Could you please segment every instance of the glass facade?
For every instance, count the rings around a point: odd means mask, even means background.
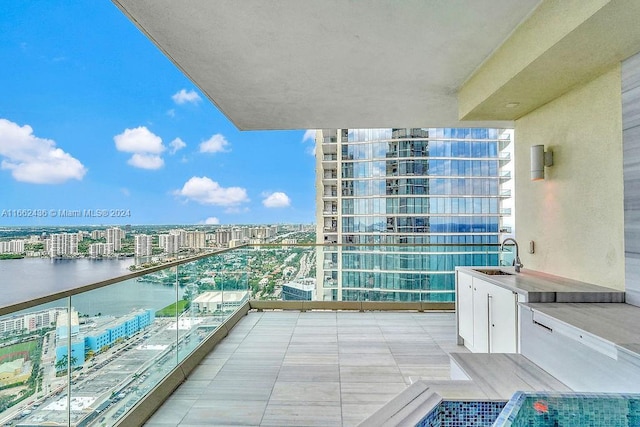
[[[510,177],[510,134],[497,129],[422,129],[343,129],[319,131],[318,188],[318,242],[337,245],[325,249],[324,257],[318,257],[318,295],[320,299],[416,301],[452,301],[454,296],[454,270],[456,266],[477,265],[499,265],[499,253],[497,248],[503,233],[512,231],[504,217],[510,216],[508,184]]]

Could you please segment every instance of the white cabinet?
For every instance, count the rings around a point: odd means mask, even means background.
[[[489,347],[489,352],[496,353],[517,353],[517,339],[518,319],[517,294],[507,289],[491,284],[488,292],[489,304],[489,332],[490,336]]]
[[[457,301],[458,323],[458,334],[463,339],[465,344],[473,346],[474,329],[473,328],[473,301],[472,276],[464,274],[459,274],[457,284]]]
[[[462,339],[462,343],[473,352],[484,353],[514,353],[518,351],[518,309],[517,305],[518,297],[517,293],[497,285],[472,276],[458,270],[457,279],[457,296],[458,336]]]
[[[468,348],[474,352],[486,353],[489,352],[489,284],[472,276],[473,288],[473,318],[474,333],[473,346]]]

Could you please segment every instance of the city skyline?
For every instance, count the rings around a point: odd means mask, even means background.
[[[0,28],[5,36],[0,44],[0,52],[12,61],[0,74],[7,84],[0,102],[0,224],[4,226],[46,226],[65,225],[310,223],[314,221],[314,165],[312,132],[294,131],[241,132],[142,34],[111,3],[91,3],[9,2],[1,6]],[[76,215],[61,215],[62,212],[80,212]]]

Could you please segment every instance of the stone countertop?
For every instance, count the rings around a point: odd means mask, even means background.
[[[591,303],[554,303],[550,304],[532,303],[525,305],[535,311],[536,311],[602,339],[633,355],[640,355],[640,333],[637,328],[640,323],[640,308],[629,304]]]
[[[525,302],[540,302],[551,303],[555,302],[570,303],[624,303],[624,291],[617,290],[531,270],[523,269],[517,274],[513,267],[456,267],[456,272],[462,272],[522,295]],[[490,275],[477,271],[478,270],[499,270],[512,274],[504,275]]]

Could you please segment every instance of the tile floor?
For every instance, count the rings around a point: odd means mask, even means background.
[[[455,313],[371,312],[285,312],[251,312],[236,325],[228,336],[200,364],[185,383],[181,385],[145,425],[149,427],[181,426],[355,426],[417,379],[449,379],[450,369],[448,352],[466,352],[464,348],[455,344]]]

